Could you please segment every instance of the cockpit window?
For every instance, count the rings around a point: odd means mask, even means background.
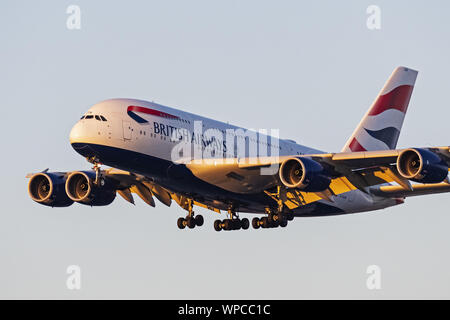
[[[81,117],[81,121],[83,119],[94,119],[94,118],[99,121],[107,121],[107,120],[104,116],[100,115],[85,115]]]

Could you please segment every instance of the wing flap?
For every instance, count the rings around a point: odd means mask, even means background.
[[[131,193],[137,194],[140,198],[150,206],[155,207],[155,203],[153,197],[153,195],[161,202],[167,206],[170,206],[172,200],[169,192],[155,183],[148,181],[144,176],[136,175],[132,173],[118,169],[112,168],[105,171],[101,174],[118,182],[118,188],[117,192],[127,201],[134,204],[134,200]]]

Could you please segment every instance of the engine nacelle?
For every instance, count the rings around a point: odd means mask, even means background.
[[[319,162],[306,158],[292,158],[284,161],[280,166],[279,175],[281,181],[287,188],[296,188],[308,192],[320,192],[326,190],[329,186],[331,182],[331,178]]]
[[[70,199],[67,195],[65,191],[65,185],[67,174],[62,172],[44,173],[35,173],[30,179],[28,185],[28,192],[31,199],[41,204],[53,207],[66,207],[72,205],[74,201]]]
[[[404,149],[399,155],[397,161],[397,169],[401,176],[412,181],[424,183],[440,183],[448,176],[448,166],[444,160],[432,152],[425,149],[415,148],[413,149]]]
[[[92,171],[77,171],[71,173],[68,177],[65,186],[65,190],[69,198],[74,201],[82,204],[94,206],[103,206],[112,203],[116,195],[116,190],[111,182],[101,177],[99,179],[99,183],[95,185],[96,174]]]

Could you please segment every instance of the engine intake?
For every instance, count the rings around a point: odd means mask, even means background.
[[[416,182],[427,183],[440,183],[448,176],[448,166],[444,160],[432,152],[425,149],[413,148],[415,149],[404,149],[399,155],[397,161],[397,169],[401,176]]]
[[[326,190],[329,186],[331,182],[331,178],[319,162],[306,158],[292,158],[284,161],[280,166],[279,175],[281,181],[287,188],[295,188],[303,190],[307,192],[320,192]]]
[[[98,185],[94,183],[96,178],[95,172],[91,171],[78,171],[76,172],[72,172],[67,179],[65,186],[65,190],[69,198],[74,201],[83,204],[94,206],[103,206],[112,203],[116,195],[116,191],[113,184],[101,177],[99,181]]]
[[[61,173],[57,172],[53,173],[47,173],[37,173],[32,176],[29,181],[28,186],[28,192],[31,199],[41,204],[53,207],[66,207],[72,205],[74,201],[69,198],[66,193],[64,188],[66,180],[66,173]]]

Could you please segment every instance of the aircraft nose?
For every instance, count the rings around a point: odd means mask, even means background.
[[[92,148],[90,145],[92,138],[91,132],[88,130],[90,129],[89,125],[85,123],[81,120],[75,124],[72,128],[70,132],[69,138],[71,145],[75,151],[85,157],[91,157],[96,156],[96,152]]]
[[[73,126],[70,133],[69,138],[71,144],[82,142],[83,138],[85,138],[85,132],[83,124],[79,121]]]

